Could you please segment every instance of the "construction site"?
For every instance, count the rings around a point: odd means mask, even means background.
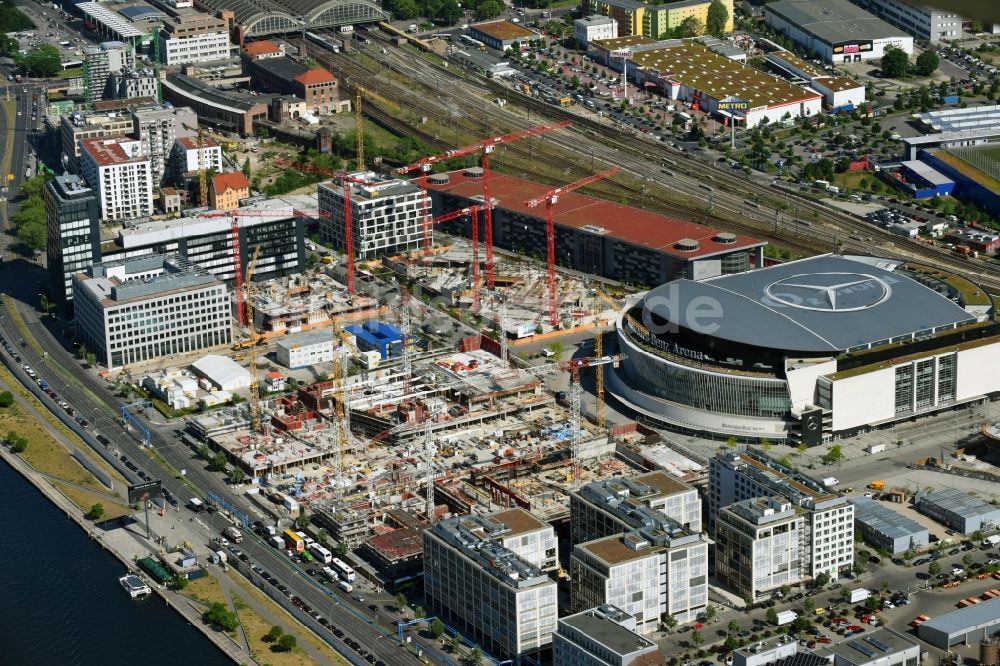
[[[346,250],[333,266],[323,262],[312,272],[259,282],[253,279],[260,246],[234,282],[239,359],[250,372],[248,401],[187,419],[183,437],[192,448],[207,446],[257,481],[247,493],[263,513],[280,520],[305,512],[334,539],[365,555],[367,562],[393,578],[419,569],[421,529],[449,515],[480,514],[505,508],[530,510],[541,521],[560,524],[568,520],[570,493],[584,484],[659,466],[687,482],[704,476],[700,465],[663,446],[655,433],[634,423],[611,428],[604,422],[604,366],[617,366],[623,357],[604,353],[602,333],[620,312],[622,302],[604,292],[608,285],[557,270],[554,243],[544,264],[508,251],[494,251],[491,236],[488,153],[499,143],[560,128],[557,124],[493,139],[395,170],[394,176],[427,171],[438,160],[479,152],[485,192],[479,204],[433,217],[428,198],[412,187],[403,189],[370,172],[331,173],[335,186],[320,189],[320,224],[340,228],[323,236],[341,239]],[[417,246],[356,268],[353,247],[365,247],[382,205],[419,213],[395,220],[397,229],[417,230]],[[262,396],[258,374],[273,341],[289,370],[309,365],[310,379]],[[607,171],[557,189],[528,203],[546,210],[549,237],[553,238],[552,209],[560,195],[611,174]],[[559,338],[570,333],[583,334],[587,354],[564,360]],[[596,401],[589,419],[583,419],[581,375],[592,377]],[[432,235],[437,225],[452,222],[471,226],[467,237]],[[389,292],[368,289],[375,269]],[[238,244],[238,210],[232,219],[234,245]],[[658,458],[651,462],[640,450],[640,443]],[[531,353],[517,353],[519,345],[531,345]]]

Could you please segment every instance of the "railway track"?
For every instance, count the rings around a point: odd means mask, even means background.
[[[323,51],[311,43],[300,42],[318,61],[338,72],[348,85],[357,81],[415,115],[431,117],[467,136],[489,136],[527,127],[542,120],[573,120],[574,126],[568,131],[536,138],[533,149],[514,142],[504,149],[522,158],[517,169],[544,182],[552,180],[551,174],[523,166],[526,161],[560,170],[567,179],[592,172],[582,166],[587,160],[619,166],[631,181],[650,183],[648,188],[614,179],[614,193],[658,212],[702,222],[723,229],[770,239],[788,248],[807,254],[839,250],[927,262],[968,276],[988,290],[1000,293],[1000,268],[978,259],[959,259],[946,250],[890,234],[847,213],[821,206],[818,202],[799,193],[754,182],[744,175],[722,169],[616,126],[608,126],[591,117],[579,115],[528,96],[491,79],[469,78],[455,67],[439,65],[398,50],[380,33],[368,32],[376,44],[357,49],[377,66],[368,66],[352,58]],[[364,112],[399,134],[415,136],[434,148],[445,150],[456,145],[421,128],[419,122],[406,122],[369,105]],[[498,96],[527,111],[527,117],[491,103]],[[794,209],[810,211],[811,221],[787,213]],[[711,183],[712,192],[696,192],[699,184]],[[609,190],[606,183],[593,189],[598,192]],[[655,193],[655,189],[667,190],[672,196]]]

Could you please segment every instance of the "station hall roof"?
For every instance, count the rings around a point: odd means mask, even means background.
[[[699,281],[683,279],[668,283],[650,291],[645,298],[645,306],[674,324],[696,332],[711,324],[711,337],[746,345],[790,351],[818,353],[833,353],[910,336],[927,334],[975,321],[975,316],[941,294],[894,270],[893,262],[876,262],[866,258],[825,255],[777,265],[753,271]],[[698,308],[670,307],[673,303],[688,304],[695,299],[715,304],[720,315],[707,320]]]
[[[389,20],[388,14],[382,10],[374,0],[200,0],[199,4],[212,11],[230,10],[234,12],[236,23],[245,28],[247,36],[254,36],[285,33],[302,30],[304,20],[309,29],[319,29],[344,25],[361,24]]]
[[[711,228],[574,192],[561,194],[553,212],[554,224],[613,238],[637,246],[670,254],[687,259],[695,259],[762,245],[766,242],[742,235],[721,235]],[[490,196],[496,203],[496,207],[529,217],[544,219],[544,207],[528,208],[524,202],[545,195],[552,188],[527,180],[495,172],[490,174]],[[482,197],[482,178],[467,175],[467,171],[459,170],[447,173],[448,183],[436,182],[443,174],[423,179],[428,189],[472,200]],[[679,250],[675,245],[684,240],[697,241],[697,250]]]

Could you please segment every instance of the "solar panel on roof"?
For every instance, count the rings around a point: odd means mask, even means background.
[[[871,637],[865,637],[864,640],[883,652],[889,652],[890,649],[888,645],[881,641],[875,638]]]
[[[876,653],[864,645],[855,640],[851,640],[846,644],[849,646],[864,654],[869,657],[874,657]]]

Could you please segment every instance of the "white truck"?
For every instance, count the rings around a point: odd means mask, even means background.
[[[986,549],[1000,545],[1000,535],[992,535],[985,538],[982,542],[981,547],[984,549]]]
[[[353,586],[349,583],[345,581],[341,581],[337,586],[346,593],[351,593],[353,590]]]
[[[242,534],[235,526],[228,526],[223,530],[223,534],[237,544],[241,543],[243,539]]]
[[[851,590],[849,600],[850,603],[858,603],[866,600],[870,597],[870,592],[865,588],[859,588]]]
[[[325,566],[322,571],[325,576],[331,581],[338,581],[339,577],[336,571],[334,571],[330,566]]]
[[[823,485],[827,487],[831,487],[835,486],[839,484],[839,480],[835,477],[827,477],[822,480]]]
[[[201,499],[197,498],[191,498],[188,502],[189,508],[196,512],[201,512],[205,510],[205,504]]]
[[[279,550],[284,549],[285,545],[284,539],[280,536],[273,536],[268,539],[269,544]]]
[[[777,613],[777,625],[781,626],[789,624],[798,618],[798,614],[794,611],[790,610],[785,610]]]

